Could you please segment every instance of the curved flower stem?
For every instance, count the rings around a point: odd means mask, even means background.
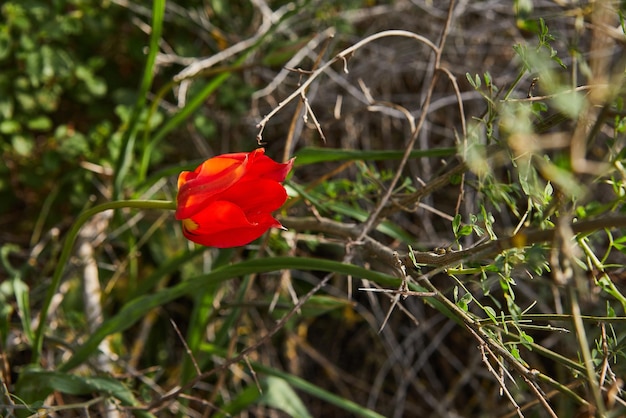
[[[109,210],[125,208],[145,209],[176,210],[176,203],[172,201],[140,200],[122,200],[118,201],[104,203],[84,211],[80,214],[68,232],[57,264],[53,274],[50,286],[39,315],[39,321],[34,338],[32,364],[36,365],[39,361],[42,349],[44,332],[46,325],[46,321],[51,302],[60,284],[64,268],[70,256],[80,229],[91,217],[101,212]]]

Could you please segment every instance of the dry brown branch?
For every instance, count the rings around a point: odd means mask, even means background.
[[[535,229],[523,229],[515,235],[487,242],[468,249],[457,251],[449,251],[442,254],[435,252],[426,252],[414,251],[413,255],[417,263],[428,266],[448,267],[467,260],[492,257],[508,249],[519,248],[552,241],[557,233],[556,229],[539,230]],[[355,240],[360,234],[358,224],[349,224],[324,218],[304,218],[280,217],[281,223],[288,228],[298,231],[315,231]],[[585,220],[570,224],[573,234],[589,233],[600,230],[626,227],[626,216],[609,216],[596,219]],[[369,237],[364,237],[360,243],[365,250],[374,254],[382,261],[391,266],[395,263],[394,250]],[[401,256],[406,264],[411,265],[411,261],[406,254]]]
[[[453,14],[455,2],[451,0],[448,9],[448,15],[440,37],[439,45],[433,48],[435,55],[433,76],[429,82],[425,98],[423,102],[419,119],[408,143],[404,154],[398,165],[395,175],[386,191],[362,227],[359,235],[356,241],[361,241],[370,231],[379,220],[379,216],[392,195],[394,189],[401,177],[404,169],[409,159],[410,154],[414,147],[419,137],[422,127],[425,123],[437,79],[438,72],[440,69],[442,52],[449,32]]]
[[[240,53],[253,45],[271,29],[272,25],[276,22],[294,6],[288,4],[273,12],[269,12],[266,3],[258,0],[253,2],[262,12],[263,22],[257,30],[257,32],[253,37],[237,43],[218,53],[202,59],[194,59],[194,62],[181,71],[172,78],[176,82],[180,82],[186,79],[192,78],[201,72],[206,70]]]
[[[279,112],[289,103],[294,99],[298,97],[322,74],[332,65],[338,61],[342,61],[344,65],[344,72],[347,72],[347,58],[359,49],[368,44],[382,38],[389,37],[405,37],[414,39],[430,47],[434,51],[439,50],[430,40],[420,35],[411,32],[399,30],[390,30],[377,33],[368,37],[345,49],[338,54],[332,59],[313,72],[303,83],[286,98],[283,100],[256,125],[259,130],[257,137],[257,142],[262,144],[262,137],[263,131],[266,125],[273,116]]]
[[[482,342],[480,338],[475,332],[471,331],[474,336],[479,340],[479,347],[483,361],[483,362],[489,371],[494,377],[500,386],[502,393],[504,393],[514,407],[519,417],[522,418],[524,417],[520,407],[515,400],[509,391],[507,387],[506,382],[503,376],[496,371],[491,364],[489,359],[486,353],[488,352],[491,358],[498,363],[501,370],[505,370],[505,367],[498,359],[490,349],[488,345]]]

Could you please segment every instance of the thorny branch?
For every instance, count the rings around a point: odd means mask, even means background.
[[[435,52],[434,72],[429,84],[425,99],[422,105],[421,113],[415,129],[408,143],[404,154],[396,170],[396,173],[385,193],[367,220],[363,225],[357,241],[362,240],[371,230],[380,218],[379,216],[392,194],[402,175],[404,169],[409,159],[411,152],[415,146],[420,132],[428,114],[428,111],[438,76],[438,72],[441,66],[441,58],[443,50],[450,28],[455,4],[454,0],[451,0],[449,5],[447,18],[440,39],[439,45],[432,50]]]
[[[511,394],[506,385],[504,375],[499,374],[493,367],[490,362],[487,356],[487,351],[491,357],[498,363],[501,370],[504,370],[504,365],[499,361],[497,356],[492,352],[487,344],[483,342],[480,338],[474,331],[470,329],[470,330],[474,337],[480,341],[479,346],[481,353],[483,362],[489,371],[494,377],[500,386],[501,393],[505,394],[513,406],[520,417],[523,418],[523,415],[520,407]]]
[[[270,31],[273,25],[277,22],[294,7],[291,3],[272,13],[262,13],[263,21],[256,34],[250,38],[237,43],[218,53],[200,60],[196,60],[174,76],[173,80],[179,82],[194,77],[201,72],[216,65],[217,64],[249,48],[257,42]],[[254,1],[259,9],[264,12],[267,6],[261,1]]]
[[[435,266],[447,266],[463,260],[469,259],[477,255],[486,256],[494,255],[508,248],[549,241],[555,237],[555,230],[529,230],[520,232],[514,236],[489,242],[466,250],[447,253],[442,255],[428,252],[413,252],[417,263]],[[146,408],[154,413],[169,401],[174,399],[198,382],[241,361],[264,344],[283,327],[286,322],[300,309],[307,300],[327,284],[333,274],[329,274],[300,299],[298,303],[261,339],[221,365],[199,375],[184,385],[176,388],[154,401]],[[358,225],[350,225],[322,218],[291,218],[287,217],[280,220],[288,228],[299,230],[314,230],[348,238],[359,235]],[[507,350],[487,338],[481,337],[481,341],[488,344],[490,348],[509,361],[532,387],[538,378],[554,386],[559,384],[548,376],[527,368],[515,360]],[[615,216],[577,222],[571,225],[573,231],[577,234],[608,228],[626,227],[626,216]],[[449,308],[459,312],[460,317],[474,333],[482,333],[480,325],[438,291],[426,278],[420,281],[437,299]],[[369,237],[365,238],[362,246],[393,267],[397,262],[396,254],[388,247]],[[405,263],[412,263],[408,255],[404,255]],[[540,403],[550,412],[549,406],[540,399]],[[581,403],[585,401],[577,398]]]
[[[491,241],[461,251],[449,251],[442,254],[431,252],[413,251],[413,256],[418,264],[427,266],[444,267],[452,266],[463,261],[474,260],[478,257],[485,258],[494,256],[508,249],[525,247],[551,241],[555,238],[557,232],[555,228],[542,230],[536,229],[522,229],[514,235]],[[359,236],[359,225],[334,221],[326,218],[301,217],[283,217],[279,219],[285,227],[298,231],[314,231],[354,240]],[[626,227],[626,216],[608,216],[571,223],[571,228],[574,234],[588,233],[600,230]],[[382,261],[391,266],[395,265],[395,257],[392,249],[370,237],[366,236],[361,243],[362,247]],[[401,257],[405,264],[409,265],[413,263],[405,252]]]
[[[394,36],[411,38],[423,43],[429,47],[435,52],[440,50],[428,39],[412,32],[401,30],[389,30],[376,33],[343,50],[332,59],[318,68],[295,90],[286,98],[283,100],[256,125],[259,130],[257,137],[257,142],[262,143],[262,136],[265,126],[273,116],[279,112],[288,104],[293,100],[301,96],[314,81],[330,67],[338,61],[342,61],[344,65],[344,72],[348,72],[347,65],[347,59],[356,51],[366,45],[376,40]]]
[[[391,30],[378,33],[368,37],[339,53],[331,60],[316,70],[289,96],[284,100],[258,123],[259,132],[257,136],[257,142],[262,143],[262,134],[266,124],[272,117],[294,99],[298,97],[304,98],[304,94],[313,81],[333,64],[338,61],[343,61],[345,71],[347,72],[347,57],[351,56],[355,51],[367,44],[381,38],[392,36],[397,36],[413,38],[425,44],[440,55],[440,51],[431,41],[424,37],[411,32],[399,30]],[[300,298],[299,302],[283,317],[269,333],[254,344],[248,347],[236,356],[226,361],[221,365],[197,376],[182,387],[178,387],[154,401],[146,408],[150,411],[156,411],[169,401],[175,399],[186,390],[192,387],[195,383],[231,366],[245,359],[247,355],[256,350],[268,341],[277,332],[282,329],[284,325],[302,306],[307,300],[325,286],[333,275],[329,274],[304,296]],[[372,239],[370,244],[375,247],[386,248]],[[406,158],[410,153],[410,148],[407,148]]]

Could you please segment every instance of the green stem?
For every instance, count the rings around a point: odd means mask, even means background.
[[[582,319],[582,315],[578,301],[578,295],[574,286],[569,286],[569,292],[572,314],[572,318],[577,340],[585,369],[587,377],[587,382],[595,403],[597,417],[606,417],[606,410],[601,391],[595,370],[591,353],[589,348],[589,344]]]
[[[515,80],[511,84],[505,94],[502,100],[503,101],[507,101],[510,96],[519,83],[526,72],[526,68],[524,66],[519,72]]]
[[[146,97],[152,83],[154,76],[154,65],[159,49],[159,44],[162,32],[165,7],[165,0],[154,0],[153,4],[151,33],[148,53],[143,75],[136,102],[127,127],[122,139],[122,144],[115,168],[113,196],[117,199],[122,193],[122,188],[125,177],[130,167],[134,149],[134,145],[140,117],[146,101]]]
[[[176,210],[176,203],[171,201],[139,200],[124,200],[104,203],[82,212],[78,217],[67,234],[59,259],[52,277],[52,280],[50,285],[39,316],[39,321],[35,335],[34,343],[32,364],[36,365],[39,361],[41,354],[43,343],[43,337],[46,326],[47,317],[51,302],[60,284],[64,268],[70,256],[80,229],[91,217],[101,212],[108,210],[126,208],[145,209]]]

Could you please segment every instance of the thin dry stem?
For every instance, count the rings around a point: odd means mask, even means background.
[[[379,216],[390,198],[403,173],[404,168],[408,161],[411,153],[419,137],[419,134],[426,119],[437,79],[437,72],[440,68],[443,49],[449,32],[452,19],[455,1],[451,0],[449,6],[447,19],[442,31],[440,41],[438,46],[432,48],[435,54],[434,71],[433,75],[428,85],[426,96],[422,105],[421,113],[416,126],[408,143],[404,154],[398,165],[395,175],[384,194],[362,227],[359,235],[356,241],[361,241],[370,231],[379,220]]]
[[[338,61],[344,62],[344,71],[347,72],[347,57],[351,56],[355,51],[372,42],[382,38],[395,36],[412,38],[428,46],[434,51],[438,51],[438,48],[428,39],[412,32],[401,30],[389,30],[380,32],[370,36],[343,50],[332,59],[313,72],[303,83],[286,98],[283,100],[256,125],[259,130],[257,137],[257,142],[262,144],[262,136],[265,126],[274,115],[282,110],[286,105],[299,96],[322,74],[332,65]]]
[[[523,418],[524,416],[519,405],[515,401],[513,397],[510,393],[506,385],[506,381],[504,380],[504,376],[498,373],[493,367],[487,357],[486,352],[489,352],[489,354],[496,362],[500,363],[497,358],[485,343],[479,343],[479,348],[481,352],[482,359],[489,372],[493,375],[500,386],[501,390],[507,397],[515,409],[520,418]],[[500,364],[501,370],[504,370],[504,365]],[[478,336],[472,331],[474,335],[478,340]]]
[[[269,341],[276,333],[283,329],[285,325],[302,307],[309,299],[328,283],[333,276],[333,273],[327,275],[315,286],[311,290],[301,297],[297,304],[283,317],[275,325],[265,336],[243,350],[237,355],[224,361],[222,364],[195,377],[185,384],[170,391],[166,394],[152,401],[146,408],[149,412],[154,413],[163,408],[165,404],[176,399],[183,392],[191,388],[198,382],[217,373],[223,372],[233,365],[241,361],[246,359],[248,355],[254,352]]]

